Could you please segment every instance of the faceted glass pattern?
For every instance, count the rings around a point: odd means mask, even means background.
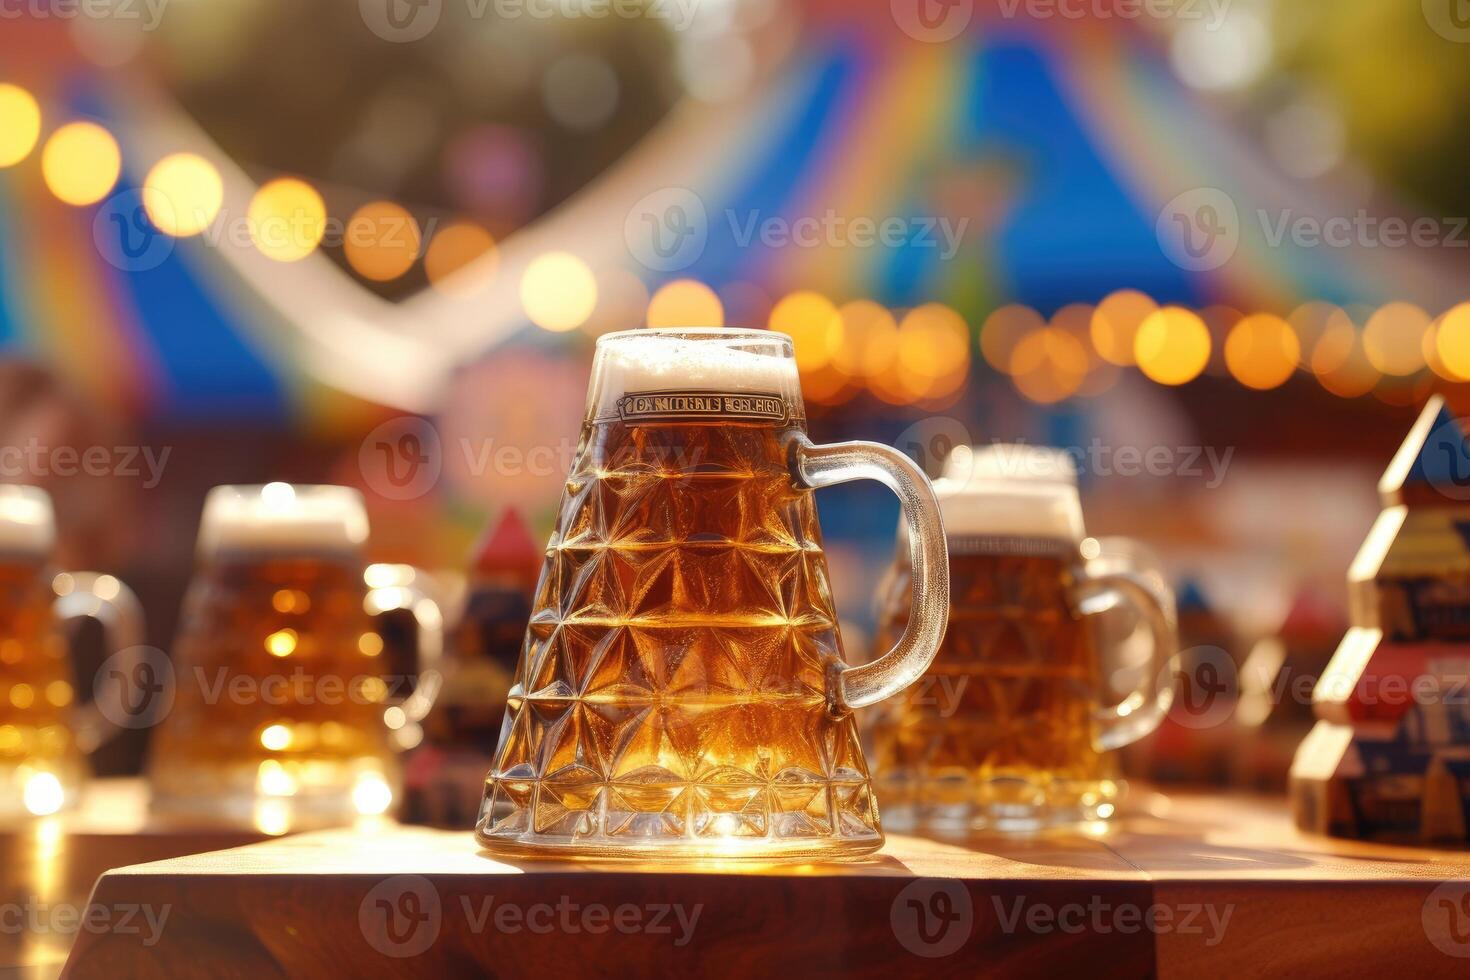
[[[1066,542],[1034,542],[1025,554],[975,554],[951,541],[951,621],[939,654],[925,677],[906,694],[879,708],[871,733],[887,811],[896,824],[946,822],[1001,827],[1091,819],[1117,794],[1112,757],[1097,750],[1095,717],[1100,685],[1094,640],[1073,599],[1075,549]],[[891,582],[877,638],[880,648],[906,621],[907,573],[901,566]]]
[[[495,849],[619,856],[672,854],[772,856],[869,851],[881,844],[878,817],[853,718],[829,711],[829,678],[843,657],[812,494],[794,486],[782,429],[767,423],[629,425],[616,419],[587,424],[549,545],[481,814],[478,839]]]

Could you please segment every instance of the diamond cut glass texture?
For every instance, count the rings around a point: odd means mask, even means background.
[[[812,494],[793,485],[782,428],[766,423],[640,424],[604,419],[586,425],[547,554],[481,815],[478,837],[490,846],[600,853],[798,854],[872,850],[881,840],[870,783],[851,714],[836,718],[828,710],[828,676],[842,654]]]

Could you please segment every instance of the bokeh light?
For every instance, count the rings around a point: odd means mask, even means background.
[[[801,385],[804,398],[808,401],[829,406],[840,404],[853,398],[860,390],[849,377],[830,365],[814,369],[801,371]]]
[[[54,132],[47,141],[42,152],[42,172],[44,181],[53,194],[63,202],[76,206],[93,204],[105,197],[117,183],[121,168],[120,150],[114,138],[102,127],[89,122],[74,122],[65,125]]]
[[[543,75],[541,87],[542,101],[548,113],[559,125],[574,131],[589,131],[604,125],[613,115],[620,97],[620,85],[618,75],[604,59],[594,54],[574,53],[562,57],[549,66]]]
[[[1009,373],[1015,348],[1023,338],[1043,328],[1046,323],[1037,311],[1021,304],[1011,304],[996,309],[986,318],[980,330],[979,343],[982,355],[989,364],[998,371]]]
[[[1425,366],[1423,343],[1432,321],[1428,313],[1416,305],[1408,302],[1391,302],[1376,310],[1369,318],[1363,330],[1363,343],[1366,356],[1375,369],[1386,375],[1402,377],[1414,374]]]
[[[1295,372],[1300,359],[1300,346],[1292,326],[1283,318],[1268,314],[1256,314],[1242,319],[1232,328],[1226,340],[1224,351],[1225,361],[1232,376],[1242,384],[1255,389],[1266,390],[1280,386]]]
[[[199,234],[211,225],[218,214],[223,202],[223,181],[215,166],[195,153],[176,153],[163,158],[147,173],[142,188],[142,200],[150,221],[161,231],[179,237],[189,237]]]
[[[1340,397],[1349,398],[1359,397],[1372,391],[1381,376],[1366,355],[1360,332],[1347,312],[1340,310],[1332,316],[1313,348],[1310,365],[1312,371],[1324,389]]]
[[[284,628],[268,635],[264,642],[265,649],[273,656],[280,658],[288,657],[294,653],[297,647],[298,637],[296,630],[289,628]]]
[[[537,257],[527,267],[522,277],[520,289],[522,304],[529,319],[540,328],[555,332],[573,331],[587,321],[596,307],[598,291],[596,280],[587,264],[568,252],[551,252]]]
[[[271,181],[259,188],[252,199],[247,212],[248,223],[252,240],[261,254],[278,261],[287,262],[300,260],[316,250],[324,237],[327,217],[324,201],[314,187],[302,180],[286,177]]]
[[[430,284],[441,291],[463,295],[474,292],[480,284],[455,279],[455,274],[483,257],[495,255],[495,240],[488,230],[473,221],[455,221],[442,226],[432,237],[425,253],[424,264],[426,276]],[[488,263],[489,273],[493,275],[494,261]]]
[[[377,282],[389,282],[404,275],[418,258],[422,240],[418,223],[406,209],[392,202],[378,201],[361,206],[347,222],[344,240],[344,250],[348,263],[357,274],[366,279]]]
[[[36,816],[48,816],[61,810],[65,802],[65,793],[63,785],[55,774],[47,772],[39,772],[29,777],[26,781],[22,792],[23,804],[28,812]]]
[[[1442,315],[1432,321],[1429,328],[1425,333],[1422,339],[1422,351],[1425,362],[1433,375],[1454,382],[1470,380],[1458,375],[1447,367],[1441,359],[1438,347],[1439,331],[1445,317]]]
[[[837,308],[840,321],[840,341],[833,351],[833,364],[839,370],[853,377],[864,378],[876,377],[886,371],[898,355],[899,341],[898,325],[891,312],[881,305],[870,300],[853,300]]]
[[[1094,348],[1102,358],[1112,364],[1126,367],[1137,363],[1134,352],[1136,336],[1144,321],[1158,309],[1158,305],[1147,295],[1137,290],[1123,289],[1110,294],[1093,310],[1089,325],[1089,333]]]
[[[1152,380],[1165,385],[1182,385],[1198,377],[1208,363],[1211,347],[1209,332],[1203,320],[1193,312],[1178,306],[1166,306],[1151,314],[1144,322],[1135,339],[1135,357],[1140,370]]]
[[[648,304],[647,325],[652,328],[719,327],[724,325],[723,305],[714,290],[700,282],[688,278],[667,282],[654,293]]]
[[[898,362],[905,371],[925,379],[944,378],[967,366],[969,361],[969,335],[967,323],[956,311],[940,303],[928,303],[915,308],[907,313],[899,324]]]
[[[0,167],[8,167],[20,162],[30,154],[38,141],[41,125],[41,112],[35,99],[27,90],[11,84],[0,84]]]
[[[1087,351],[1080,340],[1068,331],[1047,325],[1028,334],[1016,344],[1008,370],[1018,391],[1028,399],[1041,404],[1058,402],[1076,393],[1087,375],[1089,359]]]
[[[1435,347],[1442,370],[1442,375],[1454,380],[1470,378],[1470,303],[1463,303],[1454,307],[1443,315],[1438,322],[1438,328],[1435,333]]]
[[[796,364],[802,372],[816,371],[831,364],[834,348],[840,340],[840,319],[836,305],[824,296],[812,291],[796,291],[780,299],[771,311],[768,324],[771,330],[787,334],[793,338]],[[846,381],[833,370],[839,381]]]
[[[1344,315],[1342,310],[1334,304],[1322,301],[1310,301],[1297,307],[1287,318],[1297,338],[1301,352],[1298,366],[1304,369],[1310,369],[1311,356],[1320,337],[1337,318]]]

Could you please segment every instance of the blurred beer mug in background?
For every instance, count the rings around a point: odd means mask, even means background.
[[[32,486],[4,485],[0,487],[0,816],[51,814],[73,803],[87,772],[84,756],[123,729],[110,723],[97,703],[86,700],[93,685],[78,686],[63,626],[67,619],[93,617],[103,626],[112,668],[127,670],[143,639],[142,610],[135,596],[114,577],[90,572],[56,572],[50,564],[56,534],[51,500],[44,490]]]
[[[939,654],[922,682],[878,711],[871,729],[879,791],[889,825],[942,830],[986,829],[1025,830],[1104,819],[1113,813],[1121,788],[1112,751],[1157,728],[1173,697],[1167,669],[1177,645],[1171,598],[1157,576],[1135,568],[1117,539],[1104,564],[1097,541],[1085,535],[1073,461],[1063,452],[1018,444],[956,449],[936,487],[950,544],[951,604],[949,627]],[[881,600],[878,643],[894,635],[907,621],[908,560],[902,544]],[[1111,646],[1125,643],[1133,659],[1135,686],[1118,702],[1106,693],[1116,657]]]
[[[936,501],[925,475],[897,450],[867,442],[814,446],[808,439],[791,338],[771,331],[712,329],[629,331],[599,338],[581,439],[544,563],[480,817],[477,838],[494,851],[612,857],[780,857],[861,854],[879,847],[883,836],[851,710],[896,694],[921,675],[939,646],[947,603],[947,567]],[[849,668],[844,664],[812,489],[858,479],[877,479],[900,495],[914,556],[911,577],[914,614],[892,648],[871,664]]]
[[[197,573],[185,597],[173,659],[175,694],[172,709],[156,730],[149,770],[155,808],[164,813],[255,823],[268,831],[383,813],[399,798],[400,773],[396,752],[414,746],[440,680],[434,665],[443,647],[440,611],[408,566],[363,565],[369,522],[360,493],[347,487],[274,484],[262,486],[219,486],[209,492],[200,524]],[[409,610],[418,624],[418,673],[396,671],[386,655],[378,618],[392,610]]]

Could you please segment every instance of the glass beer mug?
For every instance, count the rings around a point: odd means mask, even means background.
[[[616,857],[810,857],[866,853],[881,845],[883,835],[852,711],[893,695],[921,676],[943,636],[948,591],[945,547],[936,501],[926,477],[896,449],[860,442],[820,446],[809,442],[790,337],[766,330],[705,329],[628,331],[598,340],[584,426],[547,551],[476,833],[490,850],[523,854]],[[891,650],[865,667],[844,665],[812,489],[858,479],[881,481],[901,497],[912,552],[912,616]]]
[[[268,829],[383,813],[401,796],[396,752],[413,746],[440,679],[432,666],[442,647],[440,613],[406,566],[364,565],[361,552],[369,534],[367,515],[359,492],[345,487],[277,484],[214,487],[206,499],[199,535],[198,570],[185,599],[173,661],[174,702],[155,734],[149,769],[154,805],[162,813],[254,823]],[[416,679],[392,672],[374,617],[396,608],[412,612],[418,624],[420,671]]]
[[[73,803],[87,772],[83,756],[123,729],[110,723],[98,705],[79,696],[61,625],[76,617],[95,617],[103,627],[116,664],[122,663],[143,639],[142,613],[136,597],[114,577],[90,572],[57,572],[49,565],[56,535],[50,496],[41,488],[7,484],[0,487],[0,816],[51,814]]]
[[[880,790],[890,825],[938,830],[986,829],[1025,830],[1104,819],[1113,813],[1121,788],[1112,751],[1156,729],[1173,699],[1167,668],[1178,646],[1171,603],[1149,575],[1112,555],[1100,566],[1097,541],[1086,538],[1072,461],[1062,452],[1015,444],[957,450],[936,486],[948,535],[952,589],[949,627],[940,652],[922,683],[875,714],[871,735]],[[909,562],[902,546],[880,598],[879,642],[903,628],[908,616]],[[1138,684],[1119,704],[1104,703],[1105,675],[1116,660],[1099,642],[1140,644],[1148,667],[1132,672]]]

